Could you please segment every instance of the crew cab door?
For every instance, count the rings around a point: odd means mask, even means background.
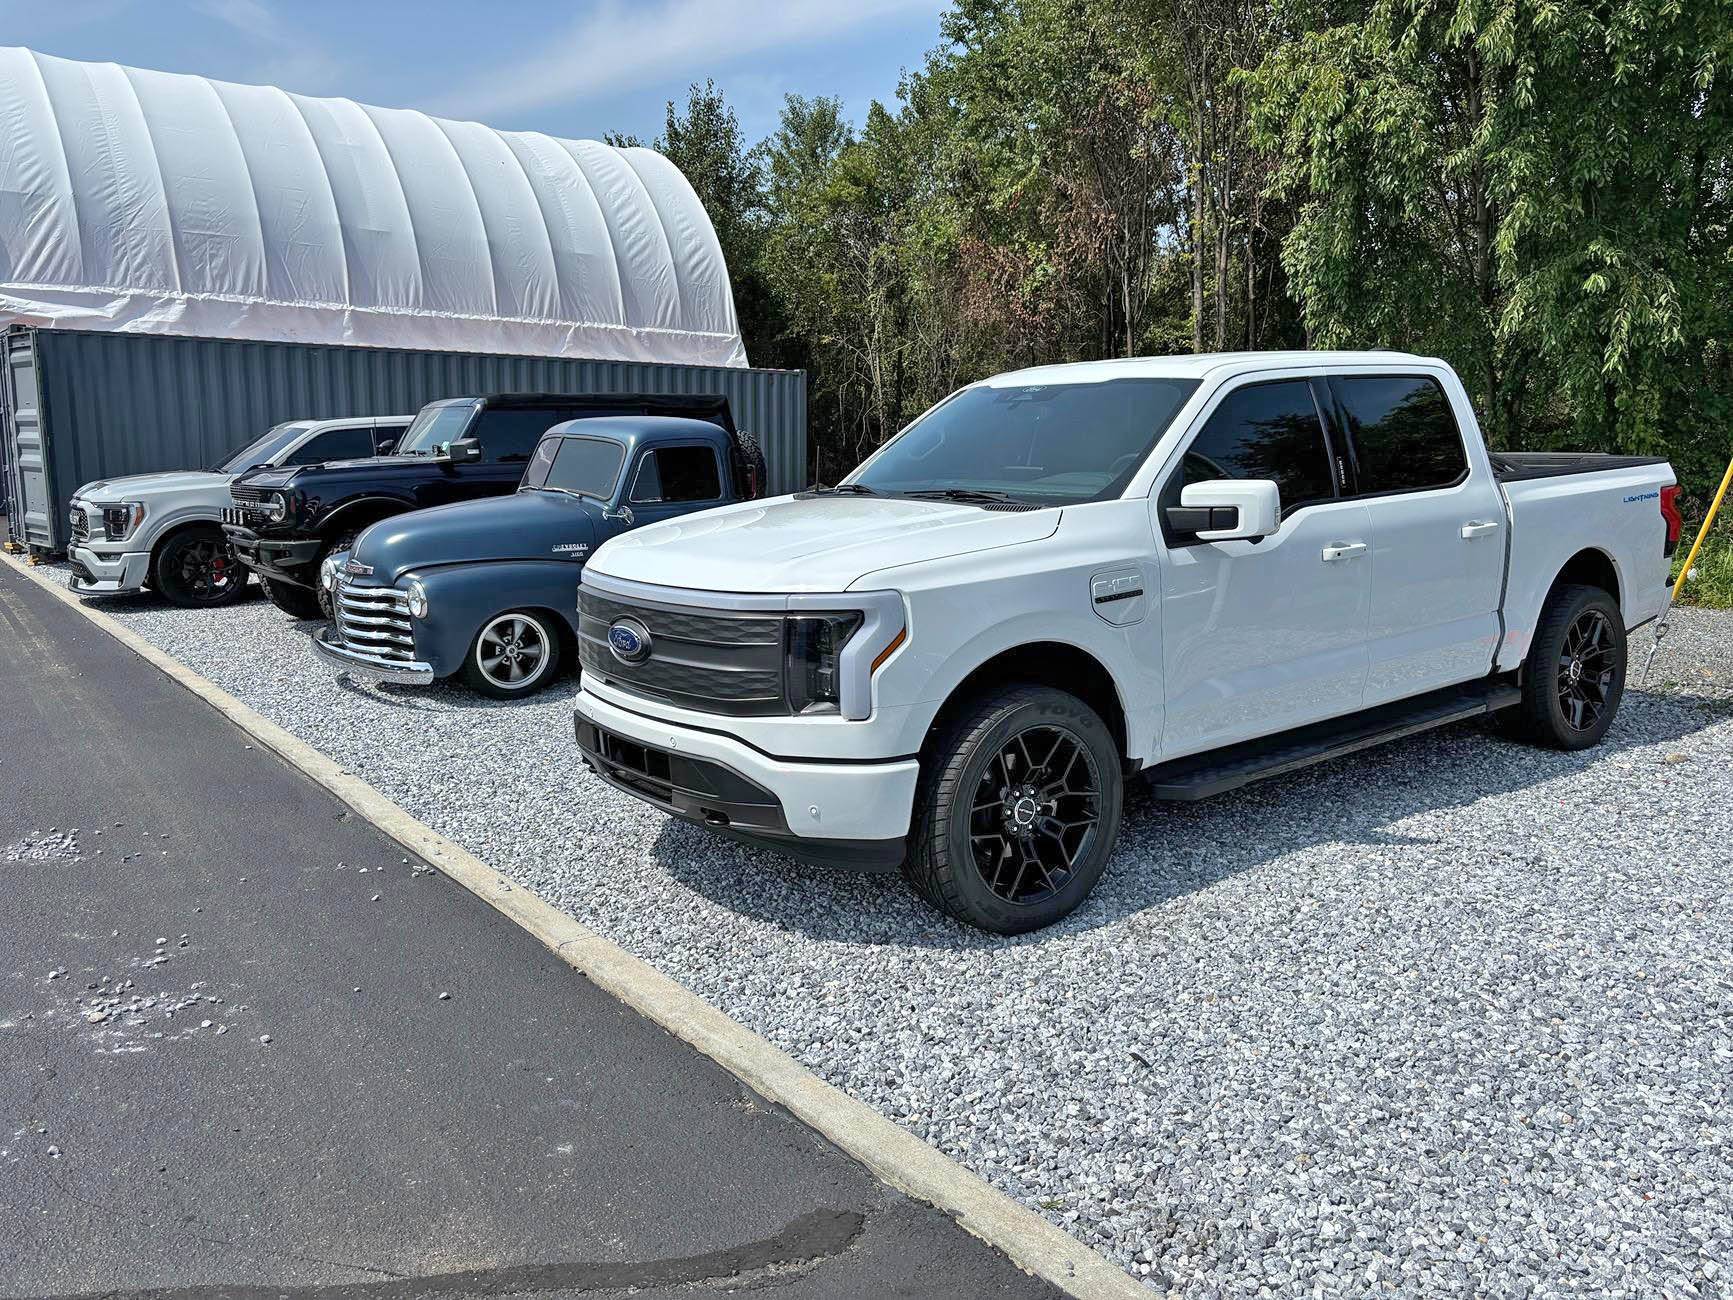
[[[515,492],[537,444],[548,428],[565,417],[557,411],[533,408],[483,407],[469,423],[462,437],[475,439],[481,446],[481,458],[474,462],[441,464],[441,473],[417,487],[417,505],[426,507]]]
[[[1354,495],[1369,511],[1372,548],[1368,675],[1365,702],[1370,706],[1483,677],[1490,671],[1498,636],[1507,522],[1501,495],[1477,436],[1472,459],[1464,432],[1470,411],[1459,421],[1440,378],[1424,373],[1334,373],[1325,381],[1337,428],[1346,444]]]
[[[624,500],[633,517],[633,526],[640,526],[724,503],[722,467],[715,448],[703,442],[658,444],[638,451]]]
[[[1370,595],[1370,518],[1366,504],[1343,498],[1340,470],[1310,380],[1241,381],[1225,386],[1182,441],[1179,455],[1165,467],[1154,496],[1161,566],[1165,721],[1161,752],[1166,759],[1263,735],[1360,709],[1368,664],[1366,641]],[[1279,530],[1259,540],[1202,541],[1173,534],[1164,516],[1186,484],[1216,479],[1274,479],[1282,496]]]

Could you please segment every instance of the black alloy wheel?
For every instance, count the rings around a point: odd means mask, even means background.
[[[209,608],[229,603],[240,595],[246,584],[248,571],[235,557],[222,534],[200,527],[177,534],[164,543],[153,561],[154,586],[165,599],[182,608]]]
[[[1100,826],[1101,778],[1093,757],[1074,733],[1054,726],[1036,725],[1012,734],[984,770],[974,792],[970,833],[971,848],[977,872],[994,896],[1014,905],[1039,904],[1058,894],[1088,854]]]
[[[1608,707],[1618,665],[1610,620],[1601,609],[1590,607],[1577,616],[1567,629],[1558,665],[1557,686],[1560,708],[1567,726],[1577,732],[1589,732],[1597,725]]]

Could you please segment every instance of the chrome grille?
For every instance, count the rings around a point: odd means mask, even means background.
[[[73,507],[70,511],[71,534],[74,541],[86,541],[89,537],[89,523],[86,511],[80,507]]]
[[[784,618],[776,613],[704,613],[637,600],[625,601],[579,588],[579,645],[582,670],[628,691],[700,711],[741,716],[787,714],[783,679]],[[625,615],[641,623],[650,634],[650,656],[636,665],[623,662],[609,648],[609,627]]]
[[[359,586],[339,576],[334,601],[334,622],[340,641],[349,648],[378,658],[383,661],[408,663],[414,661],[413,628],[405,594],[392,588]]]

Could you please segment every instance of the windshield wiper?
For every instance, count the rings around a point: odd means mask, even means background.
[[[907,491],[903,495],[914,498],[947,500],[978,504],[1030,504],[1024,500],[1007,493],[989,490],[966,488],[945,488]]]

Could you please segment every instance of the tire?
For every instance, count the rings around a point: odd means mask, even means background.
[[[1599,587],[1572,584],[1555,587],[1544,608],[1523,670],[1523,701],[1504,712],[1507,733],[1536,744],[1568,751],[1584,750],[1601,742],[1616,715],[1626,679],[1627,645],[1621,610],[1612,596]]]
[[[243,594],[249,572],[235,557],[220,530],[214,527],[185,528],[172,535],[157,547],[151,561],[151,584],[162,597],[179,608],[214,608],[231,603]]]
[[[314,591],[274,578],[261,578],[267,597],[276,608],[296,619],[314,619],[320,616],[321,606]]]
[[[1068,693],[1035,685],[992,689],[968,703],[931,744],[923,757],[904,875],[915,892],[934,907],[971,926],[999,934],[1021,934],[1053,924],[1077,908],[1089,895],[1104,870],[1116,839],[1123,802],[1123,764],[1111,731],[1088,705]],[[1046,799],[1060,778],[1048,766],[1062,764],[1069,790]]]
[[[563,650],[559,628],[551,617],[539,611],[513,610],[493,616],[479,629],[466,654],[462,674],[466,683],[481,694],[498,699],[520,698],[538,692],[558,677]]]
[[[324,560],[333,553],[352,549],[360,532],[350,530],[326,542],[319,550],[314,567],[315,583],[313,592],[318,615],[329,621],[334,618],[333,598],[320,581]]]
[[[750,432],[738,431],[735,436],[741,455],[752,477],[754,490],[753,498],[764,497],[768,492],[768,475],[767,462],[760,443],[756,436]]]

